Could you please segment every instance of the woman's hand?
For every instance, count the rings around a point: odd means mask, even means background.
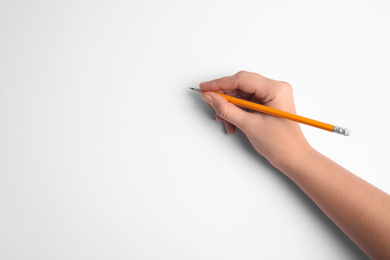
[[[203,97],[207,104],[215,109],[216,113],[216,119],[225,123],[226,129],[228,134],[233,134],[237,126],[244,132],[257,152],[264,156],[271,163],[279,169],[288,167],[300,158],[310,151],[311,147],[306,140],[302,132],[298,123],[292,121],[253,111],[247,111],[232,104],[218,94],[210,92],[204,92]],[[234,75],[221,78],[206,82],[200,83],[200,88],[205,91],[214,91],[237,97],[292,113],[296,113],[292,88],[290,84],[286,82],[273,80],[254,73],[242,71]]]

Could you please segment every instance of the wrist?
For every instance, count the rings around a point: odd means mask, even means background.
[[[306,162],[312,153],[318,152],[307,142],[306,143],[299,146],[295,146],[293,150],[288,152],[288,155],[287,155],[283,158],[274,163],[271,162],[275,167],[281,171],[287,176],[291,178],[291,175],[304,164],[306,163]]]

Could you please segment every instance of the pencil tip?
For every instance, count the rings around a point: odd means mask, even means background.
[[[203,93],[203,90],[202,89],[194,88],[189,88],[192,90],[196,92]]]

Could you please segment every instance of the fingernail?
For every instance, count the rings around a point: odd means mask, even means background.
[[[209,81],[205,81],[201,83],[198,85],[203,85],[207,83]]]
[[[208,94],[207,93],[203,95],[204,100],[210,105],[212,105],[213,101],[212,97]]]

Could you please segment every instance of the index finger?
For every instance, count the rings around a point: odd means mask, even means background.
[[[200,88],[205,91],[214,91],[223,93],[229,95],[237,96],[238,94],[244,97],[253,96],[257,99],[263,102],[269,101],[273,95],[271,94],[275,92],[275,88],[276,87],[272,86],[275,81],[258,74],[244,71],[241,71],[231,76],[224,77],[206,82],[200,83]]]

